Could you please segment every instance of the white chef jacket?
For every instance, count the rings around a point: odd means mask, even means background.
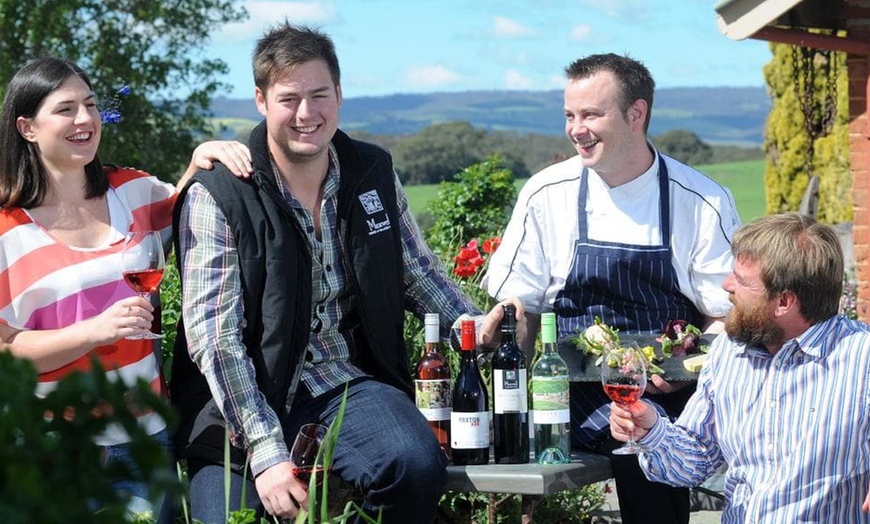
[[[555,298],[562,289],[573,263],[574,245],[578,239],[578,202],[582,164],[579,155],[538,172],[523,186],[499,248],[492,256],[482,286],[497,300],[518,296],[528,311],[537,315],[552,310]],[[707,317],[723,317],[730,308],[727,293],[720,287],[732,269],[731,237],[741,223],[730,191],[703,174],[667,156],[663,156],[668,169],[671,215],[671,240],[672,262],[677,274],[681,292]],[[645,173],[628,183],[611,189],[592,168],[588,170],[589,181],[586,208],[589,239],[640,245],[661,245],[658,173],[658,154],[654,154],[655,161]]]

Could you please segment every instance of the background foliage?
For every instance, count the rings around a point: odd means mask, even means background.
[[[30,59],[49,54],[73,60],[88,73],[98,98],[110,97],[122,85],[129,85],[132,93],[122,100],[122,121],[104,129],[100,153],[102,162],[138,167],[166,180],[173,179],[188,162],[191,152],[201,136],[214,133],[205,117],[212,97],[223,86],[214,77],[228,72],[224,61],[204,58],[201,53],[202,45],[221,24],[244,19],[247,15],[244,9],[236,6],[238,0],[180,0],[169,2],[130,0],[0,0],[0,96],[16,70]]]
[[[783,44],[771,44],[773,57],[763,71],[774,103],[767,124],[765,143],[767,158],[765,177],[767,212],[772,213],[797,210],[809,180],[805,165],[810,142],[805,129],[804,117],[795,90],[795,67],[791,46]],[[813,147],[814,157],[812,172],[820,177],[820,191],[818,207],[818,220],[828,223],[837,223],[852,220],[852,210],[850,193],[851,181],[848,141],[849,101],[845,53],[833,52],[831,57],[836,75],[836,116],[830,133],[816,140]],[[821,109],[826,92],[826,78],[816,74],[814,78],[816,112]]]
[[[470,166],[458,173],[453,181],[441,182],[436,199],[429,203],[428,211],[434,218],[434,222],[424,236],[429,247],[443,259],[453,256],[460,246],[475,238],[482,242],[486,238],[500,235],[507,222],[517,194],[513,173],[506,167],[502,158],[496,155],[484,161]]]
[[[9,352],[0,352],[0,409],[3,419],[0,429],[0,512],[4,524],[53,524],[63,522],[116,523],[124,521],[126,500],[111,489],[112,479],[137,479],[148,483],[155,491],[176,490],[180,487],[172,471],[167,468],[166,450],[140,428],[130,408],[155,410],[167,421],[173,421],[168,405],[151,391],[147,383],[140,381],[131,391],[122,383],[110,383],[96,363],[93,372],[72,374],[60,381],[56,390],[42,399],[34,395],[37,379],[35,368],[30,361],[15,358]],[[120,423],[131,437],[130,449],[138,472],[116,463],[107,467],[102,465],[100,448],[92,440],[112,423]],[[94,513],[93,503],[103,507],[101,511]]]

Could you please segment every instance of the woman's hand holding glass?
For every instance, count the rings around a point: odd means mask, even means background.
[[[138,231],[130,233],[125,243],[122,255],[123,276],[124,280],[130,288],[137,292],[142,299],[150,301],[150,294],[157,290],[162,279],[165,265],[163,245],[159,232],[155,231]],[[127,337],[129,339],[155,339],[162,338],[162,335],[147,330]],[[128,313],[133,314],[133,310],[131,305]]]

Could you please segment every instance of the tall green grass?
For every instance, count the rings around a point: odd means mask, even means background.
[[[704,165],[695,167],[729,189],[733,194],[741,220],[745,222],[763,216],[765,212],[765,200],[763,175],[764,171],[764,160],[755,160],[738,162]],[[415,215],[419,215],[424,212],[429,201],[435,198],[437,194],[438,184],[418,185],[405,186],[410,208]],[[527,179],[518,179],[516,182],[518,190],[524,185]]]

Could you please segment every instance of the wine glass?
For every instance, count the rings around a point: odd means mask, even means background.
[[[150,299],[150,293],[156,291],[162,279],[165,265],[162,239],[158,231],[136,231],[130,233],[125,242],[122,254],[123,277],[128,286],[143,298]],[[126,337],[130,339],[159,339],[163,336],[149,331],[144,333]]]
[[[645,389],[647,381],[646,361],[636,343],[632,342],[627,345],[610,348],[605,352],[601,367],[601,379],[605,392],[616,403],[623,407],[628,408],[641,397]],[[636,454],[641,451],[632,434],[624,446],[613,450],[613,453],[619,455]]]
[[[302,426],[296,436],[290,454],[290,458],[294,465],[292,472],[302,482],[309,483],[313,474],[317,486],[321,483],[326,472],[323,466],[323,458],[322,453],[318,464],[317,462],[318,454],[328,429],[326,425],[315,423],[310,423]]]

